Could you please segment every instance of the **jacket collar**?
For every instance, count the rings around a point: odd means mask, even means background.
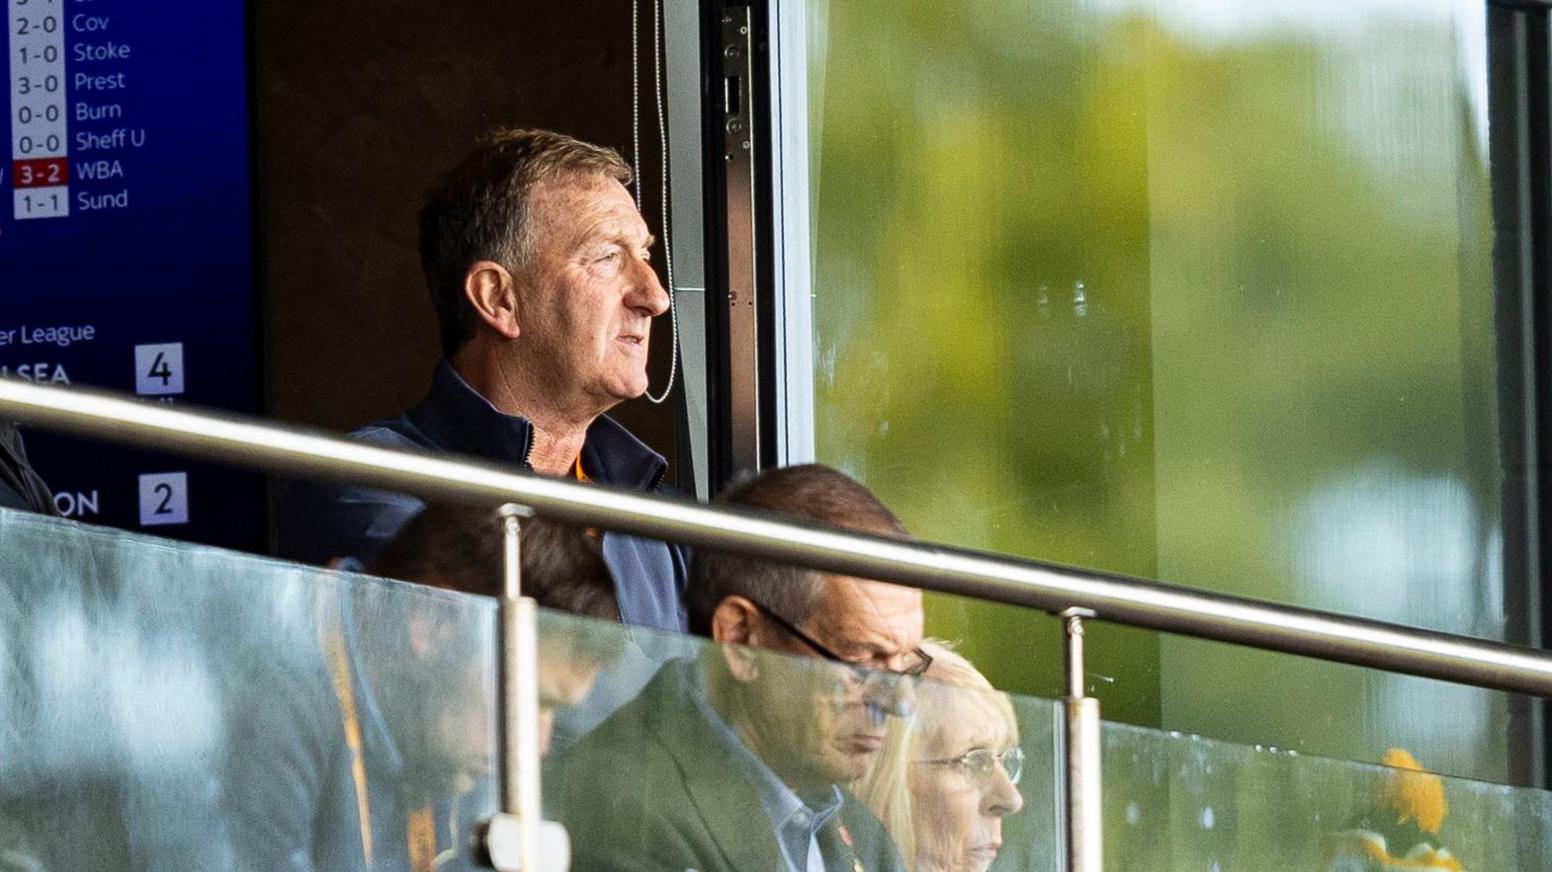
[[[428,396],[407,414],[409,418],[441,448],[486,459],[529,466],[527,459],[532,447],[533,427],[525,417],[503,414],[464,380],[445,357],[437,366]],[[583,466],[593,481],[647,491],[658,489],[666,471],[667,461],[607,415],[598,417],[589,428],[582,451]]]

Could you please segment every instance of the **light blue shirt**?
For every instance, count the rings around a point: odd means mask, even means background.
[[[785,869],[789,872],[824,872],[825,866],[818,842],[817,834],[841,809],[845,799],[839,787],[831,784],[829,794],[815,807],[808,804],[784,782],[740,740],[735,732],[707,701],[702,683],[697,681],[696,704],[725,744],[754,789],[763,809],[770,821],[782,854]]]

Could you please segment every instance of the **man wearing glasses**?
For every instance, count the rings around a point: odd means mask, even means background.
[[[697,551],[686,596],[691,630],[714,640],[696,658],[668,663],[635,700],[574,746],[546,773],[547,813],[568,826],[578,869],[779,869],[791,872],[899,870],[901,861],[879,822],[841,785],[866,775],[884,745],[886,714],[909,716],[914,708],[913,681],[932,661],[920,648],[924,624],[920,591],[865,580],[828,575],[719,552]],[[903,538],[908,535],[900,521],[865,488],[828,466],[808,465],[770,471],[735,487],[718,500],[727,505],[767,511],[866,533]]]

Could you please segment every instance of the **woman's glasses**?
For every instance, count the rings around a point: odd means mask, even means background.
[[[1024,759],[1024,754],[1021,748],[1013,747],[999,753],[987,748],[975,748],[953,758],[915,761],[916,763],[926,765],[954,765],[975,779],[987,779],[992,775],[995,766],[1000,765],[1011,783],[1016,785],[1021,777]]]

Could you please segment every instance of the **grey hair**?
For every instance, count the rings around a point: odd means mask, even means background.
[[[548,130],[499,128],[487,134],[476,149],[442,177],[428,197],[419,219],[422,268],[438,319],[444,352],[451,356],[476,333],[477,316],[465,301],[463,283],[467,269],[478,260],[493,260],[515,272],[525,270],[531,256],[534,233],[531,207],[534,192],[544,184],[572,180],[587,184],[611,179],[627,186],[633,177],[631,167],[616,151]]]

